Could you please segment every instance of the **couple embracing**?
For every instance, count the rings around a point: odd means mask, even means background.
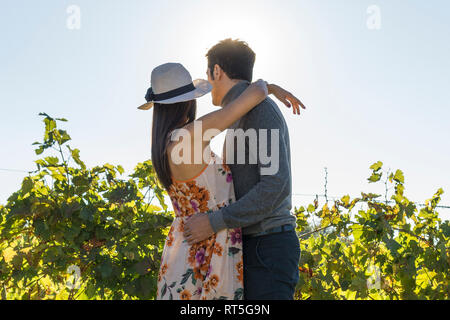
[[[211,300],[216,299],[237,300],[241,299],[252,300],[292,299],[298,279],[298,263],[300,256],[299,241],[295,231],[296,219],[291,213],[291,170],[289,134],[285,120],[278,107],[268,95],[273,95],[298,114],[303,104],[294,96],[280,87],[261,80],[252,83],[255,54],[246,43],[238,40],[226,39],[213,46],[206,55],[208,62],[207,74],[208,80],[192,80],[190,74],[181,64],[169,63],[159,66],[152,71],[151,88],[147,91],[146,102],[138,109],[147,110],[153,107],[152,148],[152,161],[159,180],[167,191],[173,205],[175,217],[165,242],[158,279],[157,299]],[[213,105],[222,107],[196,120],[196,98],[211,92]],[[215,135],[227,129],[231,132],[253,132],[253,134],[227,134],[222,158],[210,151],[210,141]],[[258,151],[262,146],[271,157],[270,162]],[[273,165],[276,161],[276,170],[264,170]]]

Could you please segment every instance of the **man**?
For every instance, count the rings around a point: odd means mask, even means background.
[[[278,151],[279,156],[275,159],[278,171],[268,175],[262,174],[263,170],[275,164],[262,161],[259,152],[249,151],[254,149],[250,144],[256,141],[245,141],[244,150],[234,143],[234,150],[229,150],[223,153],[234,151],[232,156],[238,156],[239,151],[245,153],[245,164],[240,164],[235,161],[228,164],[232,172],[236,198],[236,202],[209,214],[198,214],[187,221],[185,227],[185,236],[191,244],[206,239],[214,233],[226,228],[242,228],[243,238],[244,280],[244,298],[248,300],[268,299],[292,300],[298,278],[298,263],[300,256],[299,241],[295,231],[296,219],[290,212],[291,206],[291,175],[290,148],[288,128],[281,112],[272,99],[267,98],[232,126],[235,129],[252,130],[256,131],[257,144],[259,148],[263,133],[266,135],[267,152]],[[255,55],[245,42],[227,39],[212,47],[207,54],[208,62],[208,80],[212,86],[213,105],[225,106],[239,96],[252,80]],[[271,133],[276,135],[275,145],[271,145],[270,141]],[[249,160],[256,157],[256,164]],[[227,146],[230,138],[227,134]]]

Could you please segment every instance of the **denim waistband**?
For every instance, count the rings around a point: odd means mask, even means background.
[[[295,227],[291,224],[288,224],[277,227],[276,227],[254,234],[243,235],[243,237],[251,238],[260,236],[272,234],[284,232],[295,230]]]

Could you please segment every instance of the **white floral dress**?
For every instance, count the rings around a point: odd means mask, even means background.
[[[205,240],[191,246],[187,242],[183,235],[184,225],[187,219],[193,215],[203,212],[211,212],[227,205],[235,201],[234,190],[231,172],[227,165],[216,155],[212,153],[211,161],[196,178],[185,181],[174,181],[168,192],[172,202],[176,216],[166,239],[161,261],[161,266],[159,270],[157,300],[164,300],[178,299],[185,300],[211,300],[215,299],[234,300],[239,300],[243,298],[243,275],[242,234],[241,229],[225,229]]]

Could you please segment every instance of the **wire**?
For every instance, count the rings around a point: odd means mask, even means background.
[[[309,194],[293,193],[292,196],[298,196],[317,197],[330,198],[334,200],[338,200],[342,198],[342,197],[331,196],[327,196],[318,194]],[[448,205],[437,205],[436,208],[450,209],[450,206]],[[428,206],[425,204],[417,203],[413,203],[418,206],[424,207]],[[395,203],[395,201],[389,200],[388,203]],[[354,196],[353,198],[355,198]]]
[[[313,197],[324,197],[327,201],[330,197],[330,199],[337,200],[341,199],[341,197],[332,196],[316,194],[307,194],[297,193],[293,193],[292,196],[296,196]],[[0,171],[15,172],[25,173],[29,173],[30,171],[19,170],[13,169],[8,169],[0,168]],[[450,206],[446,205],[439,205],[435,207],[437,208],[450,209]],[[419,206],[425,207],[428,205],[417,203],[413,203]],[[392,201],[388,201],[388,203],[393,203],[394,201],[390,200]]]
[[[16,172],[29,173],[29,171],[18,170],[14,169],[8,169],[0,168],[0,172],[1,171]]]

